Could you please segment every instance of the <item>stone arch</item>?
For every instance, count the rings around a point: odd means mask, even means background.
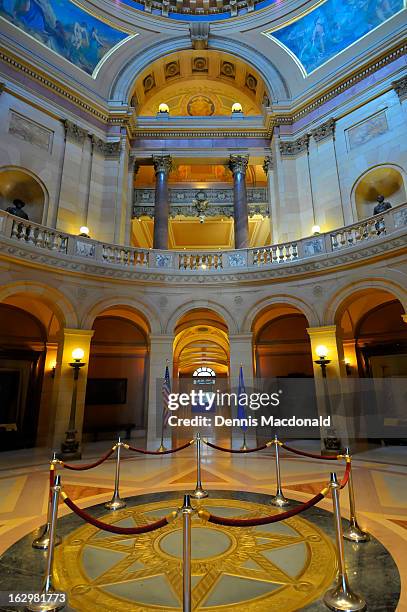
[[[145,331],[148,336],[149,333],[158,334],[162,333],[163,326],[157,311],[151,304],[146,304],[133,298],[116,296],[102,299],[92,306],[82,320],[82,328],[91,329],[96,318],[108,310],[116,308],[124,308],[140,316],[145,325]]]
[[[53,311],[58,321],[60,328],[70,328],[74,329],[78,328],[78,317],[75,308],[65,295],[61,291],[43,283],[23,281],[17,281],[4,286],[0,290],[0,303],[13,296],[21,296],[34,297],[46,305],[49,309]]]
[[[151,45],[144,50],[140,55],[131,58],[120,72],[111,87],[110,100],[125,102],[129,104],[135,81],[145,68],[157,59],[178,51],[191,49],[190,37],[181,36],[176,38]],[[290,98],[290,92],[285,79],[270,60],[250,46],[233,40],[215,36],[210,39],[209,50],[223,51],[231,54],[251,65],[257,70],[263,79],[272,100],[278,100]]]
[[[25,209],[31,221],[41,224],[46,224],[49,202],[49,195],[48,190],[40,177],[28,169],[24,167],[12,165],[0,166],[0,207],[5,209],[11,205],[13,199],[18,198],[28,203]],[[5,179],[5,185],[3,185],[3,179]]]
[[[223,318],[228,328],[229,334],[234,333],[238,333],[239,329],[236,321],[231,313],[223,306],[215,302],[206,300],[194,300],[180,306],[171,314],[165,328],[165,333],[169,334],[173,334],[178,321],[180,320],[182,316],[193,310],[202,309],[210,310],[216,313],[219,317]]]
[[[366,279],[354,281],[339,289],[329,300],[323,315],[323,325],[331,325],[336,324],[338,318],[352,298],[356,298],[359,295],[370,290],[378,290],[386,293],[399,300],[403,308],[407,313],[407,292],[399,285],[393,281],[387,279],[377,278]]]
[[[354,219],[359,220],[366,218],[372,215],[377,195],[381,194],[394,205],[401,204],[406,201],[406,188],[407,184],[405,172],[401,166],[391,163],[373,165],[367,169],[357,178],[352,187],[351,192],[351,203]]]
[[[313,307],[301,299],[294,296],[280,294],[265,298],[256,303],[245,316],[242,326],[242,333],[248,333],[252,330],[254,322],[258,316],[270,307],[276,305],[288,305],[293,307],[300,311],[307,318],[309,326],[312,327],[320,325],[320,320],[317,313]]]

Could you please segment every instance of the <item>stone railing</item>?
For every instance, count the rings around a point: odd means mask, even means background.
[[[59,258],[68,258],[71,263],[88,263],[97,266],[104,266],[111,270],[132,270],[192,274],[199,272],[201,274],[254,271],[261,269],[269,269],[286,264],[318,260],[326,260],[329,255],[352,252],[360,245],[379,244],[389,238],[394,238],[407,234],[407,204],[403,204],[381,214],[333,231],[275,245],[246,249],[209,252],[182,251],[143,249],[104,243],[91,239],[66,233],[21,219],[0,211],[0,238],[3,245],[7,243],[8,247],[1,250],[11,253],[17,251],[12,245],[18,245],[35,253],[53,253]],[[46,264],[46,259],[41,255],[41,261]],[[36,255],[29,255],[33,260]]]

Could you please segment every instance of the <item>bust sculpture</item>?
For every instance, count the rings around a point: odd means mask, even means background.
[[[377,198],[377,204],[374,208],[373,213],[375,215],[383,213],[392,207],[391,203],[385,200],[383,195],[378,195]]]
[[[19,199],[15,199],[14,201],[13,199],[13,206],[8,207],[5,211],[15,216],[19,217],[23,219],[28,220],[29,218],[27,214],[23,209],[24,205],[25,207],[25,202]]]

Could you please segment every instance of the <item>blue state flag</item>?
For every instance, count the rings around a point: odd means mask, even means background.
[[[248,429],[246,422],[241,420],[247,418],[246,411],[245,407],[247,402],[246,397],[246,393],[244,381],[243,368],[241,364],[239,374],[238,401],[237,412],[237,416],[241,421],[241,428],[244,432]]]

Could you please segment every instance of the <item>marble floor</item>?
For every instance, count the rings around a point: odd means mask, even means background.
[[[390,551],[398,567],[401,579],[401,593],[397,611],[407,612],[407,467],[406,462],[407,448],[379,449],[355,456],[353,463],[359,522]],[[0,457],[0,553],[42,524],[46,517],[48,472],[46,452],[7,453]],[[166,491],[189,491],[195,486],[195,453],[193,446],[174,455],[154,457],[124,452],[121,476],[121,495],[127,496]],[[256,493],[272,494],[275,489],[274,460],[268,451],[246,455],[231,455],[204,448],[202,478],[207,490],[244,491]],[[327,483],[333,462],[314,460],[288,455],[284,452],[282,456],[282,468],[283,484],[286,495],[300,501],[308,500]],[[78,472],[59,470],[65,492],[83,508],[106,501],[111,497],[114,474],[114,462],[110,460],[93,470]],[[86,457],[96,457],[109,448],[109,442],[99,442],[86,448]],[[344,516],[348,516],[348,501],[346,493],[341,500]],[[321,501],[320,508],[331,510],[331,499]],[[68,514],[69,510],[62,504],[60,511],[61,516]],[[343,473],[343,464],[336,464],[338,473]]]

